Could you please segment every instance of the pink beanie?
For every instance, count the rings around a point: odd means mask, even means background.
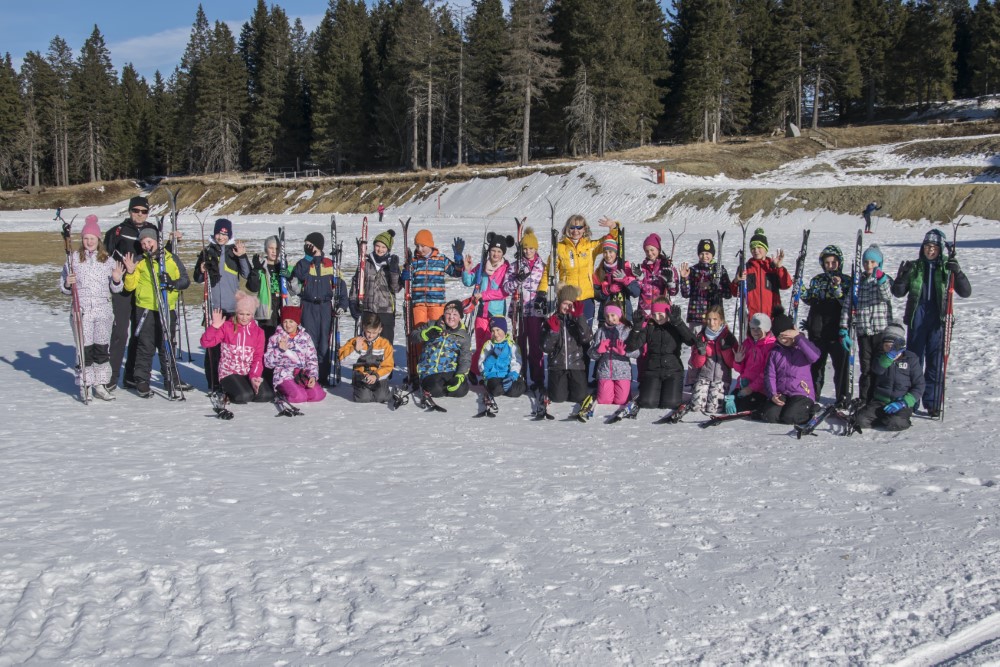
[[[91,235],[101,238],[101,231],[98,222],[98,217],[92,214],[85,217],[85,223],[81,231],[81,237],[87,235]]]
[[[661,237],[655,233],[651,233],[643,242],[642,247],[653,246],[658,250],[662,250],[661,243]]]

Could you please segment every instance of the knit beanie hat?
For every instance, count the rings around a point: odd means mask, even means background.
[[[81,236],[92,235],[100,238],[101,232],[98,223],[98,217],[92,214],[85,217],[85,223],[81,231]]]
[[[775,309],[772,321],[771,331],[772,331],[777,335],[785,331],[795,329],[795,323],[792,317],[786,314],[783,308],[780,307]]]
[[[873,244],[866,249],[862,257],[863,261],[873,261],[877,262],[879,268],[882,268],[884,259],[883,254],[880,248],[877,244]]]
[[[716,249],[714,243],[711,239],[705,239],[699,240],[697,247],[696,253],[699,254],[703,252],[707,252],[711,253],[714,257],[716,253]]]
[[[418,231],[415,237],[415,244],[430,247],[435,247],[433,237],[430,231],[425,229],[423,229]]]
[[[650,246],[654,247],[658,250],[662,250],[661,243],[661,237],[655,233],[651,233],[643,242],[642,248]]]
[[[246,312],[254,313],[259,306],[259,301],[257,297],[241,291],[237,291],[235,294],[235,313]]]
[[[221,218],[215,221],[213,236],[218,234],[223,231],[231,238],[233,238],[233,227],[231,221],[225,218]]]
[[[750,248],[761,247],[767,252],[768,248],[768,241],[763,228],[761,227],[757,227],[751,239],[749,245]]]
[[[576,302],[581,294],[580,289],[573,285],[566,284],[559,288],[557,294],[558,303],[560,304],[567,301]]]
[[[619,250],[618,242],[616,238],[610,235],[605,237],[602,243],[602,251],[613,250],[617,253]]]
[[[522,248],[533,248],[537,250],[539,246],[538,240],[532,227],[527,227],[524,231],[521,243]]]
[[[831,256],[835,257],[838,262],[838,268],[843,268],[843,254],[841,249],[836,244],[830,244],[823,248],[819,255],[819,262],[821,267],[823,266],[823,262],[826,257]]]
[[[499,248],[503,254],[508,248],[513,246],[516,241],[512,236],[505,236],[491,232],[487,235],[487,244],[489,249]]]
[[[146,238],[157,239],[158,237],[157,231],[154,227],[148,226],[140,230],[138,236],[138,242]]]
[[[765,334],[771,331],[772,327],[772,322],[770,317],[764,313],[755,313],[750,321],[750,328],[760,328]]]
[[[902,325],[895,323],[891,323],[883,330],[883,341],[888,340],[893,341],[894,349],[904,349],[906,344],[906,333]]]
[[[325,241],[323,234],[319,232],[312,232],[305,237],[305,243],[311,244],[317,248],[321,253],[324,249]]]
[[[490,320],[490,328],[491,330],[495,328],[501,329],[506,334],[508,330],[507,322],[505,317],[495,317]]]
[[[391,251],[395,234],[395,230],[389,229],[377,235],[374,239],[374,243],[382,243]]]
[[[147,198],[142,196],[135,196],[130,199],[129,204],[129,209],[137,207],[141,207],[148,210],[150,207]]]
[[[934,244],[938,246],[939,250],[939,255],[943,255],[945,251],[945,238],[943,233],[937,229],[932,229],[928,231],[923,240],[922,244]],[[921,255],[924,253],[921,247]]]
[[[301,307],[297,306],[288,305],[282,307],[280,311],[280,318],[282,322],[286,320],[292,320],[301,325],[302,314]]]
[[[445,311],[452,309],[458,310],[457,311],[460,316],[464,313],[464,305],[462,301],[463,300],[455,299],[446,303],[444,310]]]

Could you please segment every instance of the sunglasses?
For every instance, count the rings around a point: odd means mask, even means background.
[[[581,225],[579,226],[570,226],[569,229],[572,230],[583,230],[585,227]]]
[[[148,209],[132,208],[129,210],[133,213],[142,214],[148,214]]]

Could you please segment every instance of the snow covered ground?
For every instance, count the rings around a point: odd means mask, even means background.
[[[477,399],[442,400],[446,414],[352,404],[346,384],[298,418],[276,418],[271,406],[237,406],[231,423],[215,419],[202,392],[191,392],[184,403],[140,399],[120,389],[115,403],[79,404],[70,370],[75,361],[65,308],[8,299],[1,304],[8,324],[0,341],[0,461],[0,665],[25,664],[478,664],[1000,664],[1000,458],[996,453],[1000,402],[998,220],[966,219],[959,235],[959,257],[974,287],[972,298],[958,302],[946,422],[917,418],[910,432],[839,437],[836,422],[821,428],[817,437],[798,441],[787,427],[735,422],[704,431],[692,423],[653,426],[655,411],[613,426],[601,423],[612,409],[601,407],[592,423],[529,421],[527,399],[501,400],[499,419],[475,419]],[[666,222],[637,224],[657,211],[642,169],[609,163],[586,167],[600,191],[587,190],[582,176],[479,180],[444,193],[444,216],[431,200],[388,213],[431,229],[442,248],[457,234],[477,245],[486,216],[495,230],[513,233],[513,214],[526,215],[541,233],[548,227],[548,198],[557,203],[557,220],[579,210],[593,220],[605,213],[628,220],[627,255],[636,259],[644,235],[656,230],[669,242]],[[813,229],[807,275],[818,272],[817,252],[828,243],[839,243],[850,256],[860,217],[791,214],[762,220],[773,250],[784,247],[792,265],[805,225]],[[728,265],[739,244],[739,228],[720,213],[691,211],[670,221],[676,231],[688,220],[676,259],[691,259],[697,238],[728,230],[723,257]],[[309,231],[327,229],[327,216],[234,216],[237,237],[259,242],[283,223],[295,248]],[[882,218],[877,233],[892,274],[902,259],[914,258],[928,222],[896,223]],[[56,230],[50,212],[0,213],[0,231]],[[181,373],[202,390],[201,353]],[[0,265],[0,285],[24,276],[22,264]],[[338,216],[344,237],[356,235],[360,216]],[[106,229],[123,206],[96,209]],[[197,222],[185,214],[181,228],[197,237]],[[196,340],[200,318],[191,307],[188,320]]]

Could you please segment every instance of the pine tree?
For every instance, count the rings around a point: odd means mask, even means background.
[[[143,174],[171,174],[180,166],[175,160],[175,156],[187,152],[178,150],[174,143],[172,128],[174,126],[173,111],[176,107],[173,93],[169,90],[160,72],[156,70],[149,96],[149,101],[144,110],[144,117],[141,124],[141,142],[140,167]]]
[[[83,160],[88,179],[92,182],[104,179],[107,174],[108,151],[111,146],[116,114],[115,104],[117,77],[102,35],[96,24],[90,36],[83,45],[76,69],[70,81],[70,86],[73,132],[78,155]]]
[[[300,19],[297,17],[291,31],[291,60],[285,74],[282,109],[279,119],[279,136],[276,148],[276,159],[279,164],[295,165],[296,171],[302,167],[302,162],[308,155],[311,137],[310,122],[310,99],[306,76],[306,72],[310,46],[308,36]]]
[[[76,71],[76,63],[68,44],[58,36],[51,40],[46,59],[48,67],[37,70],[36,92],[39,96],[36,108],[40,114],[41,130],[50,138],[50,172],[53,176],[56,185],[69,185],[71,177],[70,165],[71,145],[70,82]]]
[[[20,75],[23,93],[24,127],[21,142],[22,150],[24,154],[24,181],[26,185],[40,186],[41,182],[42,163],[45,158],[45,137],[43,108],[50,98],[48,91],[52,88],[55,75],[47,61],[38,52],[30,51],[25,54]]]
[[[247,106],[247,80],[246,69],[238,52],[233,35],[225,23],[216,21],[207,53],[197,65],[194,72],[197,94],[194,100],[195,112],[193,119],[193,153],[196,157],[195,167],[205,173],[216,171],[227,172],[238,168],[243,128],[241,122]]]
[[[862,77],[862,82],[866,119],[870,121],[875,119],[875,106],[883,87],[888,71],[887,65],[890,48],[898,37],[894,30],[894,25],[899,22],[893,20],[893,16],[898,16],[901,10],[900,0],[855,0],[855,8],[858,39],[858,54]]]
[[[841,0],[813,0],[806,15],[809,47],[806,51],[805,65],[807,80],[812,83],[813,106],[812,129],[818,128],[820,111],[826,99],[838,99],[841,115],[846,114],[848,100],[855,99],[860,95],[861,74],[855,46],[856,31],[851,6]]]
[[[740,39],[747,52],[750,89],[749,127],[752,131],[780,134],[787,125],[789,113],[794,111],[798,53],[793,31],[782,21],[781,6],[778,0],[739,0],[737,18]]]
[[[974,95],[991,95],[1000,90],[1000,6],[987,0],[978,0],[974,9],[971,24],[972,45],[971,54],[971,87]]]
[[[467,62],[465,70],[467,94],[465,98],[466,122],[466,135],[472,150],[489,156],[490,160],[497,160],[499,150],[510,142],[509,119],[513,114],[508,98],[504,95],[503,80],[503,63],[510,49],[509,36],[501,0],[474,0],[472,14],[466,22]]]
[[[15,184],[16,163],[19,157],[18,141],[23,129],[22,99],[18,77],[12,63],[11,55],[8,51],[0,62],[0,191]]]
[[[126,64],[122,71],[120,84],[117,88],[117,102],[115,106],[117,113],[116,123],[113,129],[113,139],[107,162],[113,167],[113,173],[119,176],[141,178],[149,173],[144,170],[143,159],[146,130],[144,123],[148,120],[147,108],[149,101],[149,91],[145,81],[138,74],[131,64]]]
[[[367,149],[366,142],[369,124],[365,114],[364,60],[369,40],[367,10],[363,0],[332,0],[315,35],[309,77],[312,94],[312,112],[311,121],[313,138],[312,151],[313,159],[323,164],[330,164],[337,173],[361,166],[366,158]]]
[[[184,168],[189,171],[196,171],[196,164],[202,163],[202,157],[195,154],[194,126],[192,120],[197,112],[197,101],[201,84],[198,78],[199,66],[208,57],[213,35],[212,30],[201,4],[199,4],[189,40],[179,65],[171,77],[169,85],[175,105],[173,114],[174,124],[172,138],[180,159],[184,160]]]
[[[543,0],[512,0],[510,7],[510,36],[511,48],[504,62],[504,83],[510,100],[520,100],[520,133],[519,164],[527,165],[530,157],[531,115],[532,102],[540,97],[544,91],[556,87],[559,61],[553,54],[557,45],[550,40],[551,31],[550,18]]]
[[[934,101],[950,99],[953,93],[953,83],[955,76],[954,25],[951,13],[941,0],[923,0],[918,3],[906,4],[903,15],[904,21],[900,38],[894,49],[893,60],[896,66],[892,74],[888,91],[893,101],[901,103],[915,103],[924,110]]]

